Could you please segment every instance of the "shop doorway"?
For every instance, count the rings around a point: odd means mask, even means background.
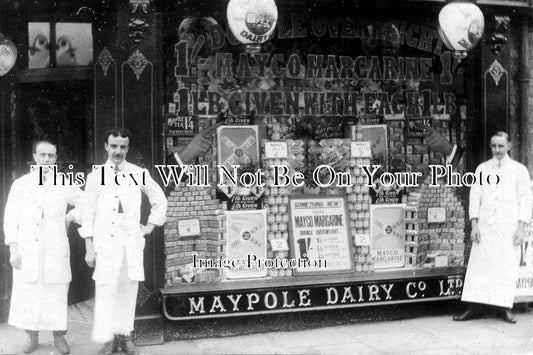
[[[29,167],[32,163],[32,141],[43,139],[49,140],[57,144],[58,152],[58,167],[61,172],[88,172],[94,161],[93,156],[93,114],[94,110],[92,82],[84,80],[62,80],[60,81],[45,81],[15,84],[12,94],[12,137],[13,146],[12,167],[16,177],[23,175],[29,171]],[[72,278],[68,296],[69,304],[81,302],[94,296],[94,284],[91,279],[92,273],[84,261],[85,249],[84,242],[77,232],[77,225],[73,224],[68,233],[70,243]]]

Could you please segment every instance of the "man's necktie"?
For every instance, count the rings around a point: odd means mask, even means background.
[[[47,178],[46,174],[43,174],[42,177],[42,184],[43,186],[46,185]],[[41,206],[41,218],[44,219],[44,206]]]
[[[46,174],[42,174],[41,177],[40,183],[42,187],[43,186],[46,184],[47,179]]]
[[[501,159],[499,159],[498,162],[498,168],[501,168]]]
[[[124,213],[122,205],[120,200],[119,198],[118,213]],[[114,169],[115,175],[119,173],[120,171],[119,166],[116,164],[115,163]]]

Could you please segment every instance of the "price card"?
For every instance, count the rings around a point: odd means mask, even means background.
[[[178,233],[180,237],[183,237],[198,236],[201,234],[200,229],[200,223],[199,219],[188,219],[186,220],[182,220],[178,221]]]
[[[460,105],[460,115],[462,120],[466,120],[467,116],[467,106],[465,105]]]
[[[435,257],[435,267],[448,267],[448,256],[446,255],[440,255]]]
[[[366,234],[356,234],[355,237],[355,242],[356,246],[370,246],[370,235]]]
[[[351,156],[354,157],[370,157],[371,155],[370,141],[366,141],[364,142],[351,142]]]
[[[176,116],[175,114],[166,114],[167,125],[166,130],[167,128],[167,134],[175,136],[193,135],[194,134],[197,122],[197,118],[191,117]]]
[[[287,158],[288,156],[288,150],[287,143],[285,142],[266,142],[265,145],[265,157],[268,158]]]
[[[273,251],[277,252],[278,251],[287,251],[289,250],[287,241],[284,239],[271,239],[270,242],[272,250]]]
[[[446,222],[446,208],[444,207],[435,207],[433,208],[428,208],[428,223],[441,223]]]

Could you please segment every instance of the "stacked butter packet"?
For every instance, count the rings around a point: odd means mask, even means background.
[[[307,147],[306,143],[302,140],[287,140],[288,160],[288,166],[287,166],[290,170],[289,174],[292,174],[297,171],[303,173],[305,178],[307,164],[306,153]],[[289,185],[288,188],[289,193],[294,193],[303,192],[303,187],[293,186],[295,185]]]
[[[290,168],[289,158],[267,158],[264,152],[264,146],[267,141],[263,141],[262,161],[265,178],[265,190],[263,204],[267,214],[267,239],[269,240],[268,247],[268,258],[288,259],[289,255],[289,250],[273,250],[273,245],[289,245],[289,219],[288,206],[289,186],[279,186],[283,179],[278,180],[278,185],[275,184],[274,171],[273,166],[280,166]],[[279,277],[292,276],[291,269],[275,268],[271,268],[267,271],[270,277]],[[280,243],[275,242],[283,239],[284,242]]]
[[[309,166],[308,176],[313,176],[313,181],[308,185],[315,186],[320,189],[320,193],[329,193],[333,194],[342,192],[343,187],[338,185],[347,184],[346,179],[342,179],[340,173],[344,172],[349,165],[350,155],[350,139],[331,138],[329,139],[323,139],[319,142],[309,141],[308,153],[309,161],[308,168]],[[314,169],[318,169],[318,174],[314,175]]]
[[[274,116],[270,116],[266,119],[265,123],[267,130],[267,138],[270,138],[272,140],[277,141],[289,138],[294,135],[295,118],[294,116],[286,117],[283,116],[279,117]]]
[[[370,165],[371,157],[369,153],[356,152],[352,149],[349,165],[346,171],[349,171],[352,179],[352,186],[346,188],[348,203],[350,225],[350,229],[355,252],[355,266],[356,272],[366,272],[373,271],[374,267],[370,249],[370,208],[371,200],[364,173],[361,167],[363,165]],[[362,142],[362,134],[355,134],[355,142]]]

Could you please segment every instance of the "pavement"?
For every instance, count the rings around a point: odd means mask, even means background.
[[[416,315],[415,318],[382,321],[355,321],[351,324],[336,318],[332,321],[325,322],[326,326],[309,329],[299,326],[294,329],[305,329],[291,331],[285,326],[278,327],[285,330],[243,335],[214,330],[205,333],[205,338],[200,334],[186,340],[168,341],[161,345],[139,347],[141,354],[175,355],[180,354],[370,354],[407,354],[411,355],[464,354],[533,354],[533,313],[522,307],[522,311],[515,311],[517,324],[508,324],[491,316],[465,322],[455,322],[451,320],[451,313],[441,312],[425,315]],[[71,354],[97,354],[100,345],[90,341],[92,304],[90,301],[79,305],[69,306],[69,331],[66,337],[71,347]],[[25,338],[25,332],[5,324],[0,324],[0,354],[19,354]],[[53,345],[53,338],[50,332],[42,332],[40,339],[40,346],[34,355],[47,355],[58,354]],[[221,331],[227,321],[218,319],[214,324]],[[300,319],[305,325],[306,319],[305,313],[301,313]],[[235,322],[239,322],[238,318],[233,318]]]

